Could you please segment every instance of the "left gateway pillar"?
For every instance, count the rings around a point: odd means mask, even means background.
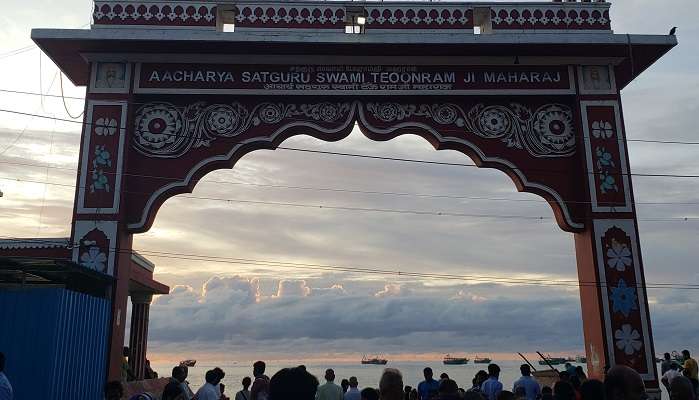
[[[152,299],[152,294],[148,293],[131,293],[131,299],[132,307],[131,318],[129,348],[130,351],[129,364],[133,373],[137,380],[145,379],[149,316],[149,310]]]
[[[124,191],[123,172],[127,161],[125,147],[128,142],[128,127],[129,103],[131,94],[130,79],[132,66],[127,63],[103,63],[97,62],[90,65],[91,77],[87,92],[80,150],[71,238],[73,249],[72,260],[86,267],[115,278],[111,291],[112,308],[107,358],[108,360],[108,380],[121,380],[126,311],[129,286],[132,243],[132,235],[128,233],[124,219]]]

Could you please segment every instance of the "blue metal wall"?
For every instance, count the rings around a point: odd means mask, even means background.
[[[0,351],[4,352],[7,358],[6,373],[13,387],[16,400],[53,399],[74,399],[97,400],[103,398],[103,385],[106,377],[108,330],[111,301],[57,287],[32,288],[17,289],[0,288]]]

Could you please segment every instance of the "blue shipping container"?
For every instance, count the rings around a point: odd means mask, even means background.
[[[5,372],[13,387],[15,400],[53,399],[78,399],[93,400],[103,399],[103,386],[106,378],[107,354],[110,314],[110,300],[56,287],[0,288],[0,349],[6,356]]]

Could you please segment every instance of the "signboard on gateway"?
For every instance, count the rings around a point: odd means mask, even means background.
[[[201,64],[160,64],[144,63],[138,65],[135,93],[210,93],[269,94],[360,94],[373,95],[396,94],[422,94],[426,95],[443,94],[531,94],[539,91],[549,94],[569,94],[575,91],[571,68],[567,66],[434,66],[348,65],[253,65]]]

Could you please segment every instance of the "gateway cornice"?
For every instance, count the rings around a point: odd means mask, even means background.
[[[611,33],[610,3],[602,1],[566,2],[555,1],[530,3],[512,2],[504,3],[486,2],[432,1],[398,2],[364,1],[235,1],[231,0],[211,1],[171,0],[167,1],[107,0],[96,0],[93,14],[93,28],[118,26],[148,28],[161,27],[212,30],[224,30],[224,25],[235,26],[235,30],[270,30],[274,31],[307,30],[345,33],[348,27],[357,27],[351,33],[366,33],[402,30],[428,32],[450,31],[487,34],[517,31],[530,31],[579,32],[594,31]]]

